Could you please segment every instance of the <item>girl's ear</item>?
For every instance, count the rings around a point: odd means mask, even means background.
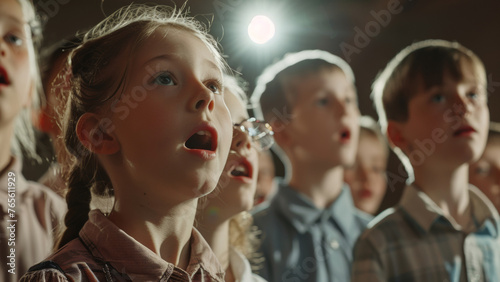
[[[89,150],[97,154],[108,155],[117,153],[120,149],[120,145],[115,135],[109,130],[111,122],[108,118],[102,118],[94,113],[84,113],[79,119],[77,123],[76,130],[77,135],[81,143]]]
[[[401,123],[393,121],[388,121],[387,132],[388,140],[392,145],[397,147],[401,149],[405,153],[407,148],[408,144],[408,143],[404,136],[402,132],[402,128]]]

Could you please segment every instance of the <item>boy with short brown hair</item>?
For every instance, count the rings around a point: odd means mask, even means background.
[[[410,45],[398,54],[386,67],[374,84],[374,100],[383,130],[387,135],[392,147],[405,165],[410,175],[414,174],[414,181],[407,186],[398,206],[384,212],[371,222],[369,228],[359,239],[354,250],[353,281],[500,281],[500,224],[499,215],[485,196],[476,188],[469,184],[468,177],[469,164],[480,157],[486,142],[489,117],[487,102],[485,70],[482,63],[474,53],[457,43],[440,40],[429,40]]]
[[[255,113],[268,120],[275,132],[274,137],[282,152],[280,156],[285,163],[288,177],[282,182],[276,195],[270,202],[259,206],[254,215],[254,223],[263,231],[261,251],[266,259],[258,273],[269,281],[349,281],[352,256],[352,249],[357,238],[372,217],[354,208],[349,188],[343,181],[344,167],[352,165],[355,159],[359,129],[358,122],[359,112],[354,84],[354,77],[350,68],[342,59],[327,52],[316,50],[310,50],[288,55],[280,61],[267,69],[259,79],[252,98],[252,102],[261,104]]]

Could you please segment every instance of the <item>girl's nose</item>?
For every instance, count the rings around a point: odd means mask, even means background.
[[[251,142],[249,135],[240,128],[236,126],[234,127],[233,128],[233,138],[231,146],[231,150],[233,150],[239,152],[244,149],[250,149],[252,145]]]
[[[0,57],[5,57],[6,55],[6,47],[7,49],[5,42],[2,40],[0,40]]]
[[[192,90],[194,93],[189,101],[188,108],[194,112],[203,111],[206,109],[211,112],[214,108],[214,93],[209,89],[201,82],[197,82],[193,87]]]

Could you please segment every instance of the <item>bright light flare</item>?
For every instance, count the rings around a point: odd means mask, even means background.
[[[273,22],[267,17],[262,15],[258,15],[253,18],[250,23],[248,27],[248,35],[252,41],[258,44],[263,44],[267,42],[274,37],[275,31],[275,27]]]

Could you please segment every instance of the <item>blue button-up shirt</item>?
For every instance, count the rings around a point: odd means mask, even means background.
[[[465,281],[500,281],[500,226],[499,215],[489,200],[476,188],[471,185],[469,189],[470,202],[473,221],[465,230],[445,217],[441,209],[424,193],[411,186],[407,187],[397,208],[387,210],[370,223],[370,227],[360,238],[355,248],[352,281],[448,281],[452,282]]]
[[[257,209],[254,213],[254,223],[262,232],[260,252],[264,255],[265,260],[257,273],[269,281],[292,282],[299,281],[344,282],[350,280],[350,267],[352,260],[352,250],[356,240],[372,217],[358,210],[354,207],[349,187],[345,184],[338,198],[330,206],[323,210],[316,207],[310,199],[282,183],[277,194],[272,201]]]

